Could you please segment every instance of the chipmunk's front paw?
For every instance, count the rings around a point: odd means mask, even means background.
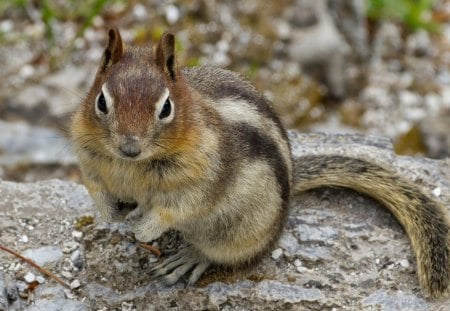
[[[138,205],[136,208],[132,210],[126,215],[125,220],[131,224],[134,223],[138,222],[143,217],[143,213],[141,209],[140,209]]]
[[[146,242],[154,240],[160,237],[164,231],[161,225],[156,218],[152,217],[151,213],[143,214],[139,208],[137,208],[127,215],[126,219],[130,226],[131,231],[134,233],[137,240]]]

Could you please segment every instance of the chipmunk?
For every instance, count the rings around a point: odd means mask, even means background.
[[[188,284],[194,284],[211,264],[238,267],[254,263],[265,254],[279,238],[288,213],[290,196],[300,191],[323,186],[336,186],[350,188],[375,198],[389,209],[403,226],[411,241],[416,256],[420,283],[431,296],[439,296],[448,290],[450,282],[450,228],[445,209],[441,204],[427,196],[420,187],[369,161],[340,155],[314,155],[301,157],[293,164],[288,138],[286,132],[267,99],[238,74],[222,69],[206,66],[181,69],[176,60],[174,34],[165,33],[154,47],[125,46],[117,29],[111,29],[106,47],[92,87],[74,115],[71,126],[71,133],[85,184],[101,215],[107,221],[128,221],[138,240],[147,241],[155,240],[170,228],[182,233],[189,245],[155,267],[155,274],[163,277],[168,284],[174,284],[184,275],[188,275]]]

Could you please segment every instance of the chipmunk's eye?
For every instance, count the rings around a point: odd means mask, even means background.
[[[167,98],[159,114],[159,119],[164,119],[170,116],[172,111],[172,106],[171,102],[169,98]]]
[[[98,110],[105,114],[107,113],[107,106],[105,97],[102,91],[98,97],[97,100],[97,106]]]

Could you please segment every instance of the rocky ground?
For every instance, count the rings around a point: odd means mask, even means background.
[[[169,288],[151,277],[151,268],[160,260],[147,250],[138,246],[124,224],[105,224],[98,220],[85,188],[75,183],[55,179],[31,183],[0,182],[0,236],[2,243],[18,251],[62,278],[72,289],[67,289],[50,279],[46,278],[26,264],[8,254],[0,252],[0,310],[8,310],[8,301],[12,310],[148,310],[410,310],[445,310],[450,304],[448,300],[428,300],[423,294],[418,283],[414,256],[409,242],[404,232],[392,215],[376,202],[353,192],[334,189],[321,189],[305,193],[294,199],[288,222],[281,239],[270,254],[261,263],[246,271],[226,272],[216,268],[211,270],[193,287],[185,288],[183,281]],[[291,136],[295,157],[319,153],[335,153],[338,146],[343,150],[352,150],[355,157],[371,158],[410,180],[415,180],[424,187],[425,191],[448,205],[450,184],[449,161],[394,156],[387,140],[374,137],[322,135],[303,135],[292,131]],[[173,231],[155,243],[164,253],[180,247],[182,243]],[[32,281],[37,281],[37,287],[29,291]]]
[[[295,199],[286,230],[277,248],[252,270],[227,274],[213,270],[194,288],[185,289],[182,283],[169,289],[149,277],[149,271],[158,258],[138,246],[123,225],[106,225],[97,219],[92,204],[80,182],[80,174],[67,137],[67,127],[71,114],[82,99],[93,78],[104,45],[106,29],[111,25],[119,26],[126,43],[141,44],[157,40],[164,30],[171,29],[176,33],[180,65],[214,64],[240,72],[255,84],[271,100],[287,127],[307,131],[347,132],[387,136],[389,140],[369,138],[292,134],[295,153],[336,151],[371,152],[407,178],[424,184],[430,195],[437,196],[449,207],[450,101],[450,2],[438,0],[431,15],[440,25],[440,32],[411,31],[399,22],[366,20],[359,5],[362,1],[335,0],[327,7],[324,1],[160,1],[141,0],[128,2],[110,1],[81,36],[77,35],[90,8],[69,5],[70,1],[55,1],[60,15],[51,22],[51,33],[41,17],[42,11],[31,3],[21,9],[9,8],[0,14],[0,244],[15,249],[51,270],[71,286],[71,290],[66,289],[12,256],[0,251],[0,308],[36,310],[81,310],[207,309],[239,310],[260,308],[270,310],[289,309],[334,310],[445,310],[450,301],[429,301],[422,295],[415,272],[415,262],[408,239],[393,217],[374,201],[351,192],[326,189],[305,193]],[[157,242],[163,252],[179,246],[179,237],[172,234]],[[444,160],[396,157],[388,148],[390,138],[397,153],[423,155]],[[38,284],[31,294],[25,293]]]

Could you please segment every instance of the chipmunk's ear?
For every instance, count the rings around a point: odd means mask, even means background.
[[[172,80],[176,80],[176,73],[177,71],[175,55],[175,38],[173,34],[167,32],[163,34],[156,47],[155,54],[156,61],[158,65],[162,67],[163,71],[167,73]]]
[[[120,33],[117,28],[111,28],[108,33],[108,42],[103,54],[101,65],[101,70],[104,71],[110,66],[118,62],[122,58],[124,50],[123,44]]]

